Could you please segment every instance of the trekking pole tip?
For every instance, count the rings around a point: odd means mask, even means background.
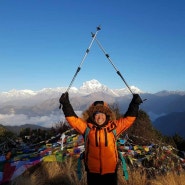
[[[97,30],[101,30],[100,24],[98,27],[97,25]]]

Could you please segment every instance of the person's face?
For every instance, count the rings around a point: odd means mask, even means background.
[[[99,125],[102,125],[106,120],[106,115],[103,113],[97,113],[94,118],[95,122]]]

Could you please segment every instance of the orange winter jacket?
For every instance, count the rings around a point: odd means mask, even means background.
[[[131,126],[134,122],[136,118],[131,116],[124,117],[114,121],[109,121],[105,126],[101,127],[96,126],[95,124],[89,123],[88,123],[80,118],[73,116],[67,116],[66,119],[71,126],[77,131],[81,134],[84,135],[87,127],[91,128],[87,137],[85,149],[85,164],[87,168],[88,171],[92,173],[97,173],[101,174],[114,173],[116,170],[118,162],[118,155],[117,151],[116,140],[113,130],[116,130],[117,137],[119,135]]]

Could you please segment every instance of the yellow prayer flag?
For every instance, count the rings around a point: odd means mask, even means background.
[[[43,156],[43,161],[46,162],[52,162],[57,161],[56,158],[56,156],[54,155],[49,155],[44,157]]]

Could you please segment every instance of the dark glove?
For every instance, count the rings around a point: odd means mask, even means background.
[[[130,116],[138,117],[136,116],[138,116],[139,106],[142,102],[143,104],[143,102],[139,95],[137,94],[133,94],[133,97],[130,103],[127,111],[125,115],[125,117]]]
[[[78,117],[75,113],[71,104],[69,100],[69,96],[68,92],[66,92],[62,94],[59,100],[61,106],[62,105],[63,105],[62,109],[64,113],[65,117],[72,116]],[[61,107],[62,106],[58,107],[61,108]]]
[[[140,94],[133,94],[133,97],[131,102],[135,104],[136,104],[140,105],[142,102],[143,104],[143,102],[140,96],[138,95]]]
[[[68,92],[66,92],[62,94],[59,100],[60,104],[65,105],[66,105],[70,104],[69,100],[69,96]]]

